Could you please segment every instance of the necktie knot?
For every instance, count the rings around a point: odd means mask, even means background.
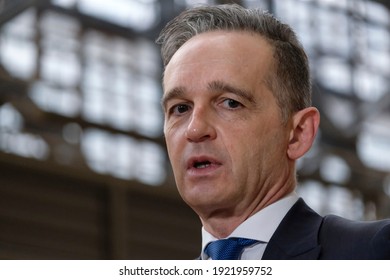
[[[231,238],[227,239],[223,239],[212,242],[207,245],[205,249],[205,253],[214,260],[238,260],[242,253],[245,248],[259,242],[259,241],[251,239],[241,238]]]

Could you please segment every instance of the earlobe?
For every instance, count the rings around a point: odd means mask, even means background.
[[[304,155],[311,147],[313,143],[318,130],[320,119],[320,115],[318,110],[314,107],[308,107],[296,113],[293,117],[292,121],[292,125],[287,152],[288,157],[292,160],[296,160]]]

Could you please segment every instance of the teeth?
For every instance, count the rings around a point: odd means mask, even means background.
[[[211,165],[211,163],[209,162],[200,162],[195,164],[195,168],[196,168],[200,169],[205,168]]]

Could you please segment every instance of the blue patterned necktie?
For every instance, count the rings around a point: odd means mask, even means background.
[[[231,238],[227,239],[223,239],[212,242],[207,245],[205,249],[205,253],[213,260],[237,260],[240,258],[244,248],[259,242],[260,241],[250,239],[240,238]]]

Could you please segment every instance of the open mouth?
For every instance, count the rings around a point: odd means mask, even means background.
[[[222,165],[221,163],[214,159],[206,156],[202,156],[200,157],[196,157],[189,160],[188,163],[187,168],[189,169],[200,170],[210,168],[216,168]]]
[[[211,166],[212,163],[209,161],[201,161],[197,162],[194,162],[193,167],[197,169],[201,169],[206,168],[210,166]]]

